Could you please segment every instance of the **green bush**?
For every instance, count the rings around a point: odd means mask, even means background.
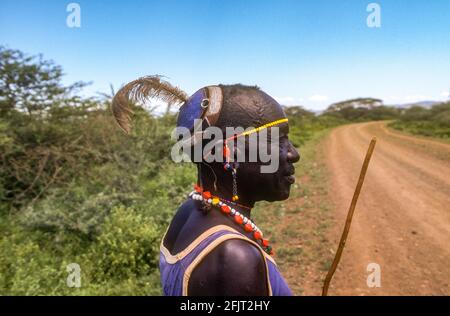
[[[161,229],[151,217],[144,216],[132,208],[121,207],[117,207],[112,210],[110,215],[105,221],[102,228],[102,233],[96,238],[96,242],[89,249],[83,259],[90,264],[95,263],[95,272],[92,276],[91,282],[106,281],[113,278],[121,280],[151,274],[157,272],[158,264],[159,245],[161,234]]]
[[[447,102],[436,105],[429,109],[420,107],[413,107],[404,111],[402,115],[398,119],[390,124],[390,126],[396,129],[413,134],[446,139],[450,138],[450,102]]]
[[[76,93],[77,84],[66,87],[61,84],[62,72],[60,67],[38,58],[25,56],[22,52],[0,48],[0,232],[0,295],[152,295],[161,293],[158,268],[158,255],[160,239],[175,211],[190,189],[196,175],[194,166],[174,164],[170,159],[171,138],[170,133],[176,122],[175,115],[156,116],[135,106],[133,135],[124,135],[113,120],[109,107],[110,99],[80,98]],[[81,266],[82,288],[69,288],[66,283],[68,273],[65,269],[69,263],[77,263]]]
[[[151,217],[144,216],[131,208],[121,207],[113,208],[110,215],[102,225],[101,234],[92,241],[87,242],[67,232],[60,234],[52,234],[27,230],[17,225],[11,226],[11,221],[3,222],[2,227],[4,234],[0,240],[0,295],[118,295],[122,294],[137,295],[153,295],[161,293],[159,282],[158,263],[158,256],[159,246],[162,230]],[[81,269],[81,288],[69,288],[66,283],[68,275],[66,268],[68,264],[73,262],[79,264]]]

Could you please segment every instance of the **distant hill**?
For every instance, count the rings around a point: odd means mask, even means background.
[[[379,106],[383,105],[383,101],[381,99],[371,98],[355,98],[357,99],[352,99],[339,102],[331,104],[326,110],[326,112],[331,112],[340,111],[346,109],[359,108],[372,109]]]

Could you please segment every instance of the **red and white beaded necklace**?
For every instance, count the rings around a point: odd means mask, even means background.
[[[272,248],[269,244],[268,240],[263,238],[263,234],[261,230],[248,218],[235,209],[231,206],[224,202],[224,200],[216,196],[214,196],[208,191],[203,191],[203,189],[196,185],[194,187],[195,190],[190,193],[189,197],[194,200],[201,201],[214,207],[220,209],[222,213],[233,218],[236,223],[243,226],[244,230],[247,232],[253,232],[252,236],[255,240],[261,247],[264,251],[270,255],[274,255]]]

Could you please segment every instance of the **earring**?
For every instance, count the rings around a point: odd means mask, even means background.
[[[211,204],[210,206],[204,198],[202,201],[201,209],[204,214],[208,214],[211,209]],[[198,180],[199,188],[202,188],[203,190],[203,185],[201,175],[201,164],[199,164],[198,173]]]
[[[231,171],[232,175],[232,201],[235,202],[239,200],[239,198],[237,194],[237,169],[238,165],[237,162],[233,163],[230,163],[230,150],[226,142],[225,143],[223,149],[223,154],[225,158],[224,169],[227,171]]]
[[[231,171],[232,169],[232,167],[230,163],[230,151],[228,146],[226,142],[225,141],[223,148],[223,157],[225,158],[224,169],[227,171]]]
[[[233,184],[233,192],[232,201],[235,202],[239,200],[239,198],[237,194],[237,168],[233,168],[232,170]]]

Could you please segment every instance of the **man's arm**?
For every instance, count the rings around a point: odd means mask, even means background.
[[[257,248],[253,245],[243,240],[235,239],[231,239],[222,243],[204,258],[193,271],[190,278],[188,288],[188,295],[235,296],[265,296],[269,294],[267,286],[267,277],[265,263],[265,259]]]

